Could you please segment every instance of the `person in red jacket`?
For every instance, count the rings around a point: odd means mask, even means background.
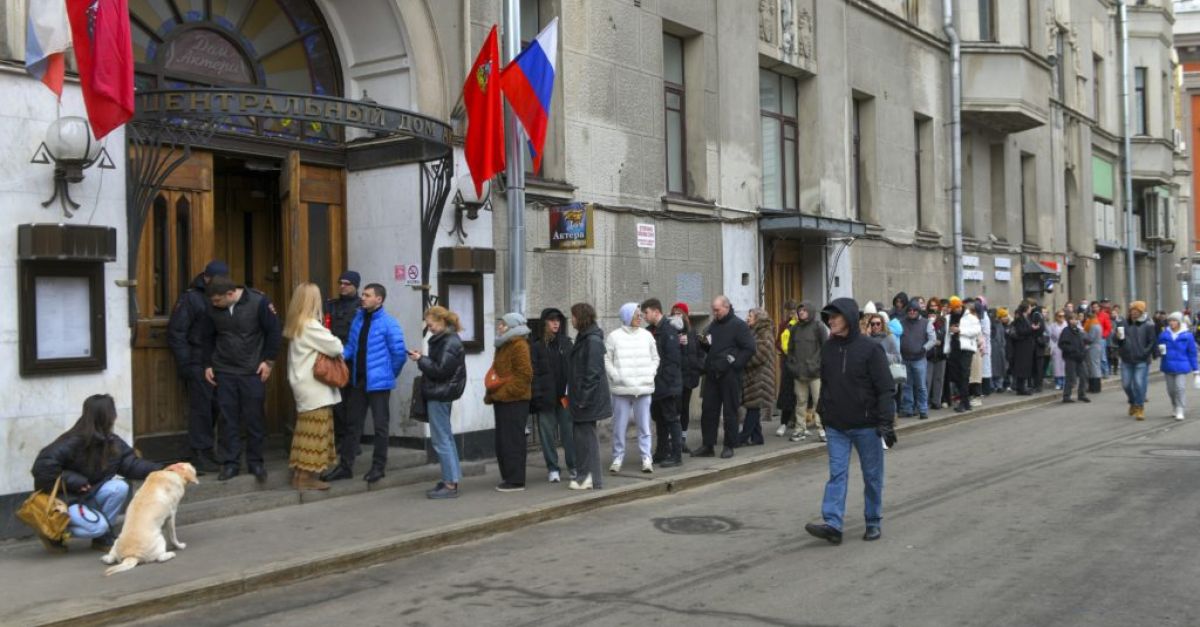
[[[1108,347],[1109,339],[1113,331],[1113,321],[1105,305],[1108,301],[1092,302],[1091,307],[1096,314],[1096,318],[1101,327],[1102,341],[1102,351],[1101,353],[1104,357],[1101,362],[1102,376],[1107,377],[1110,373],[1110,362],[1108,358]]]

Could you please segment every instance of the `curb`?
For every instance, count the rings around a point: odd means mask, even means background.
[[[73,626],[101,625],[140,619],[223,600],[268,588],[317,577],[349,571],[490,537],[546,522],[607,507],[685,491],[776,468],[825,454],[825,446],[816,443],[737,459],[720,467],[701,468],[673,476],[591,493],[586,498],[570,497],[536,506],[474,519],[432,531],[413,532],[374,542],[337,549],[299,559],[276,562],[230,575],[214,576],[126,597],[113,606],[73,613],[68,608],[28,617],[32,624]],[[1060,403],[1060,395],[1050,393],[993,406],[989,406],[935,420],[897,424],[897,433],[913,434],[1021,410]],[[1107,384],[1102,389],[1121,388],[1117,385]]]

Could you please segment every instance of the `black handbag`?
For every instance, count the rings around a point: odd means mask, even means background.
[[[429,422],[427,406],[422,390],[423,376],[418,376],[413,379],[413,384],[409,410],[409,418],[421,422]]]

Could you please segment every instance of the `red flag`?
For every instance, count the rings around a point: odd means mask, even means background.
[[[99,139],[123,124],[134,114],[134,67],[127,0],[67,0],[68,13],[85,104],[94,135]]]
[[[493,26],[464,83],[463,96],[468,122],[464,148],[465,158],[475,186],[477,196],[481,196],[483,183],[505,168],[505,148],[503,110],[501,93],[500,64],[496,27]]]

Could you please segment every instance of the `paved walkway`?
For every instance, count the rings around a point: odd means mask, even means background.
[[[380,562],[496,534],[608,505],[659,496],[823,454],[823,445],[815,442],[796,444],[773,435],[778,422],[767,422],[767,445],[739,449],[732,460],[685,458],[684,467],[642,474],[638,464],[627,464],[624,473],[605,476],[605,490],[575,493],[566,489],[566,483],[548,484],[540,452],[531,451],[528,457],[528,490],[516,493],[498,493],[492,488],[499,481],[492,463],[483,475],[464,479],[458,500],[430,501],[423,497],[428,485],[405,486],[186,525],[180,529],[180,539],[189,546],[169,563],[142,565],[132,571],[105,578],[99,553],[89,550],[85,541],[74,541],[68,555],[48,555],[36,541],[0,545],[0,607],[5,608],[4,624],[24,625],[69,622],[73,625],[92,624],[148,615],[233,596],[272,585]],[[929,420],[901,419],[899,429],[902,447],[905,431],[921,430],[1053,402],[1059,397],[1051,392],[1038,397],[992,396],[978,410],[965,414],[935,411]],[[1111,383],[1104,395],[1121,394]],[[699,432],[692,431],[688,441],[699,443]]]

